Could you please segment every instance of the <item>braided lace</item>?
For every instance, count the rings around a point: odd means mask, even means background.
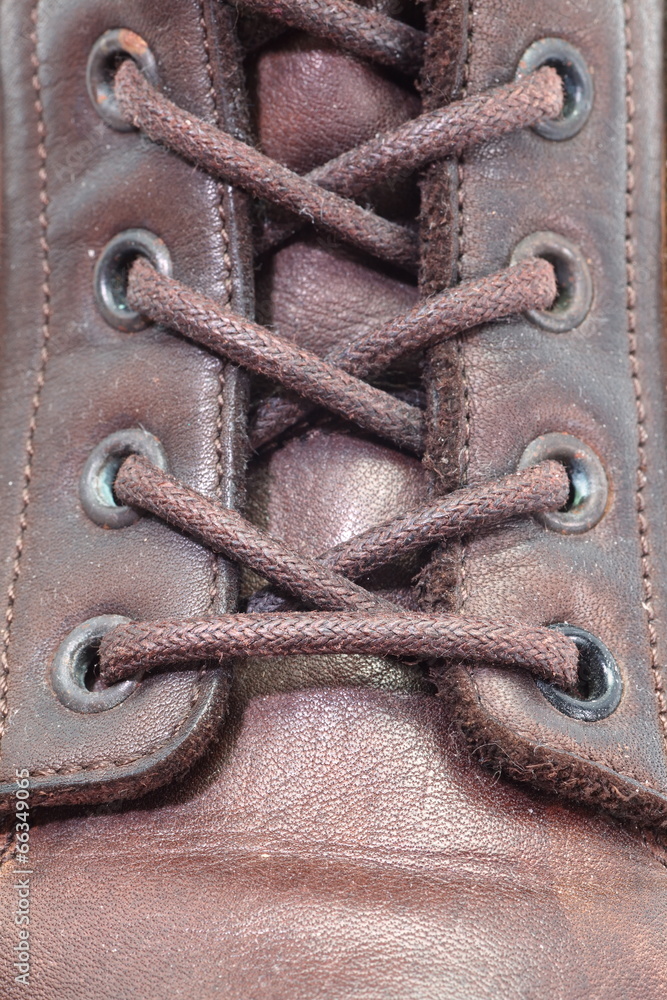
[[[564,466],[551,461],[480,486],[466,488],[406,512],[311,559],[292,551],[246,520],[153,466],[147,459],[133,454],[122,463],[113,487],[118,501],[155,515],[216,553],[250,567],[271,585],[251,596],[247,612],[206,618],[143,622],[117,626],[102,639],[99,671],[106,684],[149,670],[241,655],[265,656],[347,652],[473,662],[526,669],[536,676],[572,688],[576,684],[578,653],[572,640],[557,630],[515,622],[405,611],[355,581],[402,554],[514,519],[564,507],[571,487]],[[547,66],[517,81],[420,116],[300,176],[246,144],[172,104],[128,59],[117,69],[115,93],[124,117],[151,139],[217,177],[290,214],[289,219],[265,221],[255,252],[275,247],[307,223],[345,243],[409,271],[417,268],[419,247],[413,230],[382,218],[354,201],[380,180],[410,172],[464,148],[561,115],[564,94],[558,73]],[[403,449],[420,455],[425,432],[422,410],[366,382],[404,354],[415,352],[478,325],[532,309],[549,309],[558,294],[553,266],[543,259],[531,259],[425,300],[408,313],[320,357],[227,310],[200,293],[161,273],[140,256],[129,269],[127,304],[151,320],[272,381],[289,394],[270,397],[258,407],[249,438],[257,449],[308,417],[314,408],[323,408]],[[243,0],[243,7],[330,40],[357,55],[409,74],[418,68],[425,36],[415,29],[345,0]]]

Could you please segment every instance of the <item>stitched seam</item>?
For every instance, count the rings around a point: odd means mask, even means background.
[[[224,365],[220,362],[218,374],[218,390],[216,399],[217,409],[215,442],[216,458],[217,496],[222,497],[223,473],[223,450],[222,446],[224,391],[225,376]],[[223,255],[224,281],[226,297],[225,304],[231,305],[233,290],[231,275],[232,267],[229,246],[229,240],[224,209],[224,184],[217,182],[218,200],[218,212],[220,219],[220,231],[224,246]],[[221,123],[212,65],[208,29],[205,13],[205,0],[201,0],[200,6],[199,23],[202,36],[206,70],[209,82],[209,94],[213,109],[215,123],[220,127]],[[211,611],[216,609],[219,596],[219,557],[211,552],[212,580],[210,591]]]
[[[651,574],[649,531],[645,510],[644,491],[647,479],[647,458],[645,446],[647,441],[646,416],[637,352],[636,315],[634,216],[634,188],[635,184],[634,167],[635,156],[634,135],[634,81],[632,72],[634,61],[631,6],[629,2],[624,2],[626,56],[626,143],[627,155],[626,210],[626,229],[627,317],[630,361],[637,416],[638,463],[637,474],[636,501],[642,570],[643,604],[646,616],[650,650],[650,660],[663,738],[667,739],[667,702],[657,654],[657,637]]]
[[[463,339],[459,336],[456,341],[463,390],[464,426],[464,440],[461,458],[461,471],[462,485],[467,484],[469,471],[471,426],[470,391],[463,347]],[[464,250],[464,204],[465,158],[462,152],[457,159],[457,179],[458,237],[457,260],[457,277],[461,282]],[[468,20],[466,46],[466,57],[463,70],[462,97],[468,96],[468,92],[472,57],[474,28],[473,21],[473,0],[468,0],[467,11]],[[466,566],[467,552],[466,541],[462,540],[460,544],[460,610],[465,610],[468,598]]]
[[[32,29],[30,39],[32,45],[31,62],[33,68],[32,83],[35,94],[34,106],[37,116],[38,145],[37,150],[39,165],[38,175],[40,183],[40,209],[39,216],[43,279],[42,288],[42,338],[37,376],[31,406],[31,413],[25,448],[26,462],[24,469],[18,535],[15,545],[11,579],[8,589],[4,628],[2,632],[2,651],[0,655],[0,737],[4,732],[8,711],[9,650],[12,632],[17,585],[21,570],[21,562],[27,525],[27,517],[31,496],[30,489],[31,485],[37,420],[49,354],[51,303],[47,208],[49,204],[46,163],[45,128],[41,86],[39,78],[40,63],[38,53],[37,25],[40,0],[35,0],[31,15]]]
[[[205,0],[201,0],[199,22],[202,35],[202,40],[205,57],[205,65],[209,82],[209,94],[213,109],[215,124],[223,128],[220,114],[211,60],[209,37],[205,13]],[[225,185],[219,181],[217,188],[219,195],[218,209],[221,225],[221,233],[225,247],[223,254],[223,261],[225,273],[224,283],[226,294],[226,304],[230,304],[233,292],[231,257],[229,251],[229,240],[224,209],[224,201]]]
[[[222,486],[222,459],[221,436],[223,423],[222,416],[222,395],[224,387],[223,370],[222,362],[218,362],[218,388],[216,396],[216,404],[217,408],[215,441],[216,459],[216,493],[220,497]],[[199,22],[205,58],[205,64],[209,85],[209,94],[213,109],[215,124],[220,124],[212,70],[210,58],[210,49],[205,14],[205,0],[201,0],[199,11]],[[214,611],[217,605],[219,590],[219,560],[215,553],[210,552],[211,584],[209,589],[210,605],[210,612]],[[225,228],[223,212],[223,191],[221,183],[217,183],[218,203],[217,208],[221,223],[221,230],[223,240],[228,247],[227,234]],[[229,287],[226,279],[225,286],[228,303],[230,296]]]

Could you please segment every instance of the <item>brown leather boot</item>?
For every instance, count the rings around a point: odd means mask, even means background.
[[[1,998],[84,1000],[372,1000],[658,1000],[667,990],[667,787],[665,663],[667,454],[661,332],[662,2],[648,0],[253,0],[0,0],[3,242],[0,386],[3,593],[6,607],[0,668],[2,836]]]

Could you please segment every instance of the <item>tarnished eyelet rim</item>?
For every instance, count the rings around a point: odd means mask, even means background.
[[[558,71],[563,81],[566,97],[563,114],[557,119],[543,121],[532,127],[534,131],[544,138],[555,141],[562,141],[570,139],[580,132],[590,115],[594,100],[594,87],[592,75],[580,51],[562,38],[548,37],[535,42],[525,51],[518,65],[516,76],[519,78],[544,66],[552,66]]]
[[[172,276],[172,259],[166,244],[153,233],[146,229],[134,228],[123,231],[112,238],[103,249],[95,265],[94,280],[95,297],[101,315],[111,326],[123,332],[136,332],[149,326],[150,322],[142,315],[129,307],[126,300],[126,278],[130,264],[140,256],[147,258],[159,273],[166,276]]]
[[[592,690],[592,697],[585,699],[577,698],[542,680],[537,680],[537,685],[544,696],[559,712],[578,721],[597,722],[607,718],[618,708],[623,694],[623,682],[617,663],[609,650],[601,640],[586,630],[566,623],[558,623],[549,626],[574,639],[579,651],[579,671],[580,683]]]
[[[87,88],[92,103],[104,121],[117,131],[134,131],[134,126],[126,121],[120,111],[114,89],[114,65],[126,58],[132,59],[151,83],[158,85],[158,73],[156,60],[146,41],[136,33],[126,28],[108,30],[94,44],[88,59],[87,70]]]
[[[526,259],[538,257],[548,260],[555,268],[560,292],[558,300],[550,310],[529,310],[524,314],[536,325],[553,333],[565,333],[579,326],[589,313],[593,300],[593,282],[588,264],[581,250],[571,241],[562,235],[547,230],[528,235],[514,248],[510,263],[514,265]]]
[[[79,492],[82,507],[92,521],[105,528],[120,528],[129,526],[139,520],[140,514],[131,507],[116,504],[113,497],[113,484],[117,472],[124,459],[132,454],[142,455],[161,469],[167,470],[167,458],[159,439],[142,428],[129,428],[111,434],[102,440],[93,450],[87,460],[80,477]]]
[[[99,690],[89,690],[85,684],[85,678],[90,667],[91,659],[104,635],[116,626],[129,623],[130,619],[117,615],[103,615],[88,620],[73,629],[57,650],[51,665],[51,684],[58,699],[66,708],[79,713],[87,714],[104,712],[116,707],[128,698],[139,686],[141,680],[139,676]]]
[[[576,437],[563,433],[554,432],[543,435],[533,440],[526,448],[519,462],[519,469],[525,469],[550,459],[560,462],[566,467],[573,489],[582,498],[568,510],[547,512],[537,515],[539,520],[553,531],[570,534],[583,533],[593,528],[602,518],[607,506],[609,491],[607,477],[601,461],[592,449]]]

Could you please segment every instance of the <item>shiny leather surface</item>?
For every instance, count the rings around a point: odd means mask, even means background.
[[[236,672],[227,715],[206,755],[185,778],[134,802],[39,810],[31,831],[34,998],[159,1000],[253,997],[264,1000],[329,998],[597,1000],[659,1000],[667,987],[667,855],[653,835],[573,803],[507,782],[471,760],[449,708],[414,671],[359,657],[245,663]],[[329,422],[262,459],[249,479],[252,516],[279,536],[312,553],[414,499],[425,489],[424,473],[416,463]],[[390,316],[415,295],[410,285],[304,238],[278,254],[261,289],[260,309],[301,341],[320,328],[324,344],[349,335],[355,324],[350,299],[340,313],[332,308],[331,287],[350,288],[362,308],[360,327],[372,316]],[[294,150],[326,112],[303,86],[291,103],[304,111],[284,123],[285,142]],[[27,993],[12,981],[13,928],[0,927],[0,981],[9,1000]],[[355,65],[356,101],[363,106],[367,82],[376,107],[383,74]],[[11,855],[6,853],[0,881],[0,907],[10,913],[14,900]],[[280,117],[277,87],[254,98],[265,118]],[[477,8],[508,19],[513,9],[494,0],[477,0]],[[300,325],[290,294],[292,286],[313,319]],[[182,58],[182,33],[170,43]]]
[[[116,811],[101,807],[77,815],[44,817],[34,832],[32,861],[39,874],[32,884],[34,1000],[136,1000],[239,998],[302,1000],[369,997],[396,1000],[611,1000],[660,1000],[666,987],[667,870],[638,836],[570,805],[505,784],[468,759],[439,703],[431,697],[364,690],[323,689],[267,695],[232,704],[231,724],[207,774],[191,778],[180,791]],[[5,923],[0,941],[0,973],[7,998],[26,996],[11,980],[8,959],[14,935]],[[12,889],[5,879],[3,910],[10,904]]]

